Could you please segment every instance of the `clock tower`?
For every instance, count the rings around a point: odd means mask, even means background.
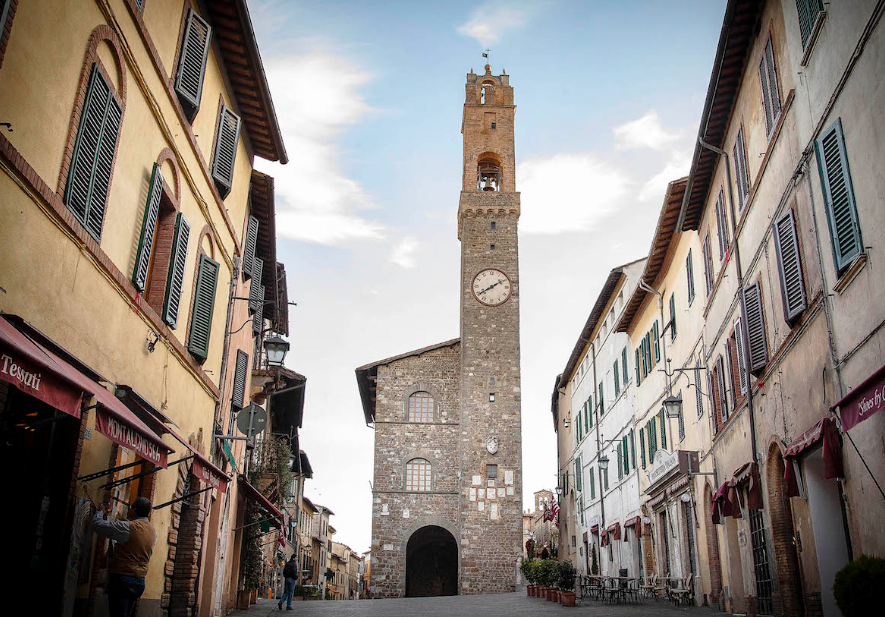
[[[515,190],[514,103],[513,91],[507,74],[493,75],[488,64],[483,75],[468,73],[462,123],[463,145],[463,174],[458,216],[458,230],[461,247],[460,359],[461,363],[460,425],[460,594],[512,591],[515,569],[522,552],[522,470],[518,244],[517,224],[520,212],[520,194]]]

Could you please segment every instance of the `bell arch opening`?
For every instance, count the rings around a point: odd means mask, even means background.
[[[406,548],[406,578],[405,593],[406,597],[421,597],[457,595],[458,583],[458,547],[454,536],[443,527],[429,525],[416,530],[409,539]]]
[[[477,190],[482,191],[491,191],[496,192],[501,191],[503,182],[502,163],[501,159],[496,154],[489,152],[485,152],[478,156],[477,171]]]

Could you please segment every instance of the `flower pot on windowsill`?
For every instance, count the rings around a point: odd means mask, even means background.
[[[574,607],[576,602],[576,595],[574,591],[561,591],[560,593],[562,606],[567,607]]]

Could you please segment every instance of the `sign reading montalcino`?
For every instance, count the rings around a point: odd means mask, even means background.
[[[847,431],[885,407],[885,365],[860,384],[833,407],[839,407],[843,432]]]
[[[220,475],[208,467],[199,457],[195,457],[192,465],[191,474],[213,488],[218,489],[220,493],[225,493],[228,482],[228,478]]]
[[[156,465],[166,468],[167,460],[167,452],[160,448],[158,444],[109,415],[102,407],[98,407],[96,415],[96,426],[97,430],[119,445],[132,450],[138,455]]]
[[[678,466],[678,452],[668,452],[665,450],[658,450],[655,454],[653,463],[654,467],[648,474],[649,483],[652,485],[671,471]]]
[[[35,364],[23,358],[11,351],[4,351],[0,352],[0,380],[7,382],[25,393],[41,400],[53,407],[76,418],[80,418],[81,391],[58,378],[54,374],[43,371]]]

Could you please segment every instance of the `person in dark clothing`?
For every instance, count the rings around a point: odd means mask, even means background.
[[[92,528],[96,534],[110,539],[115,542],[113,557],[110,563],[107,590],[110,617],[132,617],[137,600],[145,591],[145,579],[156,538],[156,533],[148,518],[152,508],[150,501],[144,497],[138,497],[132,504],[129,521],[122,521],[106,518],[104,506],[99,508],[92,521]]]
[[[547,548],[545,547],[544,547],[541,554],[541,558],[546,560],[547,559],[549,558],[549,553]]]
[[[298,577],[298,565],[296,555],[292,554],[289,561],[285,565],[283,572],[285,580],[285,588],[284,593],[278,604],[278,609],[282,610],[283,601],[286,600],[287,604],[287,610],[292,610],[291,602],[293,598],[294,592]]]

